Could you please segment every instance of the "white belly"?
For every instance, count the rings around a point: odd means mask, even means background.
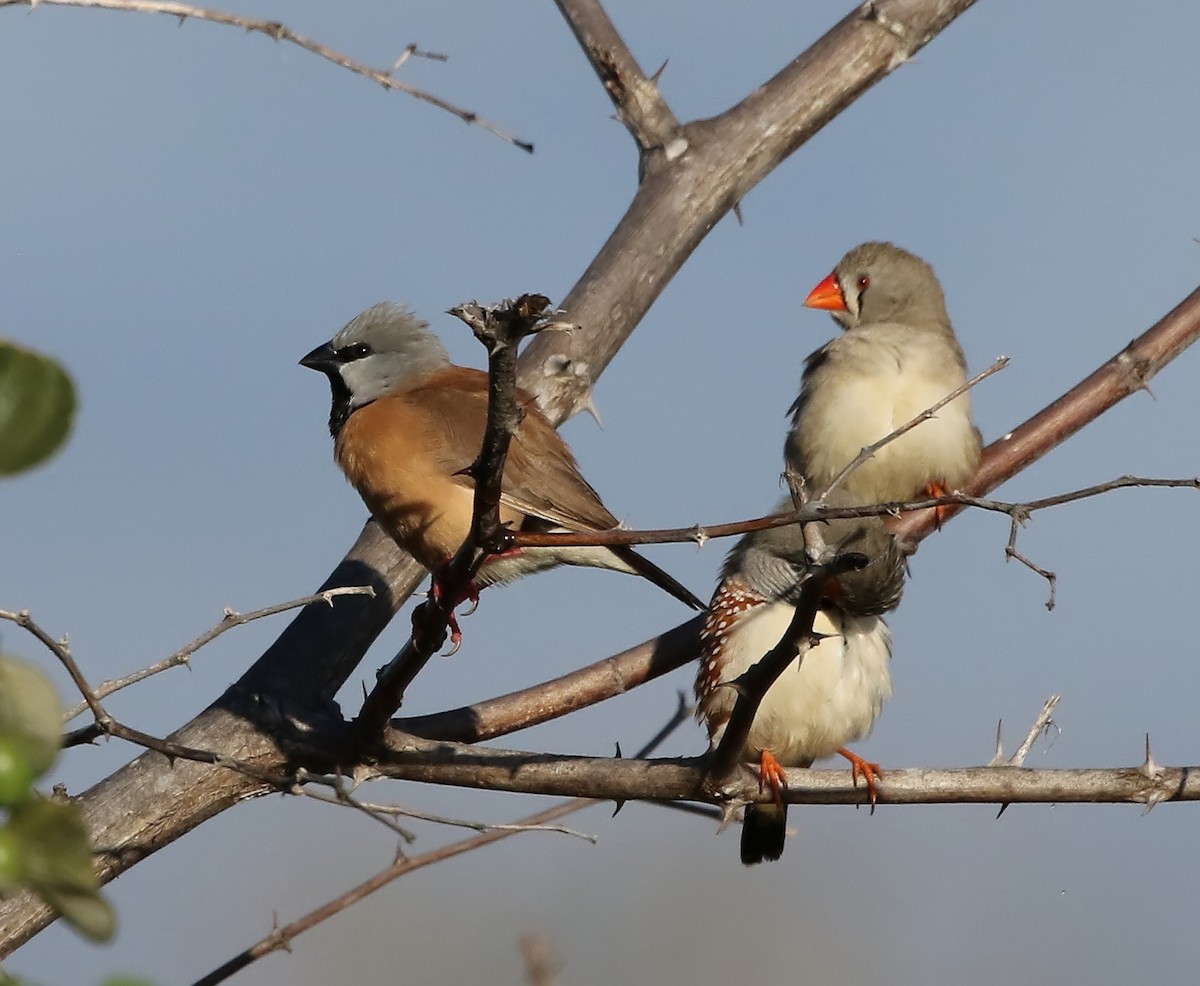
[[[880,617],[844,617],[821,612],[815,621],[814,630],[827,636],[805,653],[798,669],[794,662],[769,689],[756,714],[744,759],[753,761],[766,748],[785,766],[808,766],[813,760],[834,754],[839,748],[866,735],[892,693],[889,667],[891,634]],[[747,610],[726,643],[727,660],[722,669],[721,681],[734,680],[779,641],[791,621],[793,608],[783,603],[768,603]],[[722,722],[712,736],[713,747],[719,743],[729,711],[736,697],[732,688],[717,688],[705,704],[705,714]]]

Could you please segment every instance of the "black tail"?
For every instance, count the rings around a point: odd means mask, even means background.
[[[748,866],[767,860],[778,860],[783,853],[786,835],[786,805],[781,808],[773,804],[750,804],[745,808],[740,847],[742,863]]]
[[[628,546],[612,546],[611,551],[632,568],[639,575],[645,578],[691,608],[701,611],[706,609],[707,605],[673,577]]]

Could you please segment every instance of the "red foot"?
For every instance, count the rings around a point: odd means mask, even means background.
[[[949,504],[943,504],[934,507],[935,515],[935,527],[940,530],[944,521],[950,517],[954,508]],[[940,482],[936,481],[930,483],[923,492],[930,497],[940,497],[951,493],[950,489]]]
[[[760,776],[759,791],[763,790],[765,785],[769,784],[772,790],[776,806],[783,810],[782,792],[787,788],[786,771],[779,762],[769,750],[763,750],[760,759]]]
[[[871,805],[871,813],[874,812],[877,800],[877,781],[883,776],[879,765],[865,760],[846,748],[840,748],[837,752],[849,761],[851,765],[853,783],[856,788],[861,775],[865,782]]]
[[[478,605],[480,596],[479,588],[474,581],[470,581],[459,597],[453,600],[454,608],[464,602],[470,602],[471,606],[462,615],[468,616],[474,613]],[[447,622],[450,633],[451,648],[444,656],[453,656],[461,646],[462,632],[452,606]],[[449,560],[432,573],[430,596],[434,601],[440,601],[446,597],[442,576]],[[414,640],[419,637],[419,625],[424,604],[413,611],[413,630]]]

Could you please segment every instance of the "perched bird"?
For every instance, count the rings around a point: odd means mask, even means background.
[[[889,667],[891,636],[881,614],[898,605],[906,573],[900,547],[878,517],[825,522],[823,535],[829,547],[866,554],[870,562],[863,570],[843,574],[826,591],[827,597],[813,624],[819,639],[769,687],[755,715],[741,760],[759,762],[760,786],[770,785],[775,794],[775,804],[749,804],[745,810],[741,840],[741,861],[747,865],[780,858],[784,847],[787,807],[780,795],[786,784],[785,767],[807,767],[818,759],[838,753],[850,760],[855,781],[863,775],[874,804],[874,784],[879,768],[846,749],[844,745],[866,736],[892,692]],[[746,534],[728,555],[701,634],[701,658],[695,687],[699,717],[706,722],[712,750],[720,744],[738,695],[732,683],[777,644],[789,626],[808,563],[801,527],[794,525]],[[790,499],[776,509],[790,509]]]
[[[383,529],[419,562],[435,573],[454,555],[470,531],[475,483],[465,472],[479,454],[486,423],[488,380],[486,372],[452,364],[443,345],[423,321],[401,306],[382,302],[362,312],[326,343],[309,352],[299,363],[327,375],[333,392],[329,428],[335,442],[335,459]],[[528,393],[517,393],[525,416],[511,442],[502,482],[500,517],[515,530],[588,532],[609,530],[620,526],[579,471],[571,451]],[[693,608],[704,609],[704,604],[684,586],[628,546],[515,549],[487,559],[478,571],[475,588],[507,582],[559,564],[599,567],[642,576]]]
[[[830,311],[845,332],[808,356],[800,393],[792,408],[792,428],[785,447],[785,461],[806,480],[810,492],[819,493],[867,446],[877,442],[960,387],[966,380],[966,362],[947,313],[943,293],[932,268],[920,258],[888,243],[868,242],[852,249],[806,298],[806,306]],[[852,503],[869,504],[912,499],[922,495],[941,495],[963,485],[977,469],[982,445],[980,433],[972,423],[970,397],[965,392],[928,419],[883,447],[846,477],[841,487]]]

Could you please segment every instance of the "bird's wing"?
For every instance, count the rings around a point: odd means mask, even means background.
[[[525,415],[510,445],[502,485],[501,502],[513,509],[570,530],[607,530],[619,525],[580,472],[571,451],[530,396],[522,392],[518,395]],[[483,371],[451,366],[410,391],[408,397],[426,413],[431,432],[438,437],[430,446],[449,474],[459,473],[471,464],[479,452],[486,423],[487,399],[487,376]],[[473,489],[474,481],[466,474],[453,475],[454,482]]]

